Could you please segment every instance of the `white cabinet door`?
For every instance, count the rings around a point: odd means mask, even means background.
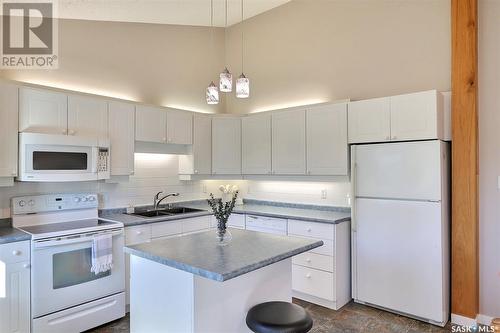
[[[0,281],[3,281],[3,288],[0,288],[0,332],[5,333],[26,333],[30,331],[31,316],[30,315],[30,265],[29,261],[13,263],[0,266]]]
[[[298,175],[306,173],[306,153],[305,148],[306,146],[305,111],[301,110],[297,111],[280,112],[272,115],[272,162],[273,174],[296,174]]]
[[[193,114],[190,112],[172,109],[167,110],[167,143],[172,144],[192,144],[193,140]]]
[[[18,88],[17,86],[5,83],[0,83],[0,131],[2,139],[0,141],[0,177],[12,177],[17,176],[18,150]]]
[[[391,97],[391,140],[417,140],[442,138],[443,132],[443,123],[444,119],[442,95],[435,90],[427,91],[396,96]]]
[[[378,142],[389,141],[391,138],[391,125],[390,98],[386,97],[352,102],[348,104],[348,123],[349,143]]]
[[[271,126],[271,114],[266,114],[264,115],[258,115],[242,118],[242,174],[270,174],[272,170],[271,167],[271,144],[272,140],[271,135],[272,131]]]
[[[308,110],[306,114],[307,134],[307,173],[311,175],[348,175],[348,155],[347,132],[347,104],[333,104],[331,105],[316,107]]]
[[[100,143],[105,142],[108,138],[108,106],[106,100],[91,97],[74,95],[70,95],[68,98],[68,134],[71,135],[89,137],[98,139]]]
[[[196,174],[202,174],[206,175],[212,173],[212,169],[211,165],[212,159],[212,121],[211,117],[202,115],[194,115],[193,152],[193,158],[194,168],[193,172]]]
[[[111,176],[130,175],[134,173],[135,121],[135,106],[131,104],[113,101],[109,103],[109,136],[111,157],[110,155],[111,172]]]
[[[238,117],[221,117],[212,119],[212,174],[241,174],[241,119]]]
[[[135,140],[140,141],[148,142],[165,143],[167,142],[166,131],[166,120],[167,114],[165,110],[158,108],[137,105],[136,108],[136,131]]]
[[[52,134],[67,134],[67,120],[68,102],[67,95],[57,92],[21,87],[19,99],[19,132],[30,132]]]

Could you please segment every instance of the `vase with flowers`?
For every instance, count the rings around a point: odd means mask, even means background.
[[[234,208],[235,203],[239,192],[237,186],[226,185],[222,185],[218,188],[222,193],[221,198],[215,198],[214,194],[210,192],[210,197],[207,201],[210,206],[217,221],[216,236],[218,245],[223,246],[227,245],[232,239],[232,236],[230,232],[227,228],[227,223],[230,216]]]

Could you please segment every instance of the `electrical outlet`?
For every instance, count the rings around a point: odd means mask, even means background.
[[[321,199],[327,199],[327,191],[326,189],[322,189],[321,192]]]

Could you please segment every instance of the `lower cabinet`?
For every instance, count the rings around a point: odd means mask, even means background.
[[[0,315],[0,332],[5,333],[26,333],[30,331],[31,318],[30,313],[30,241],[23,241],[21,242],[11,243],[0,245],[0,283]]]
[[[346,304],[351,300],[350,251],[350,222],[334,224],[319,223],[288,219],[288,236],[308,238],[323,241],[324,245],[296,256],[292,260],[292,282],[293,296],[322,306],[337,310]]]
[[[128,227],[125,228],[125,245],[127,246],[132,245],[180,236],[183,235],[209,230],[211,221],[209,216],[198,217],[160,222]],[[130,305],[130,255],[125,252],[126,305]],[[4,333],[1,329],[0,332]]]

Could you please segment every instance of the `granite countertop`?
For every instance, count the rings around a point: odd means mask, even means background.
[[[31,235],[28,234],[18,229],[14,228],[10,226],[0,226],[0,244],[3,244],[15,242],[29,240],[31,239]]]
[[[323,245],[323,241],[269,234],[243,230],[231,229],[232,241],[226,246],[222,247],[217,245],[215,234],[211,231],[204,232],[145,243],[133,246],[125,246],[125,252],[160,263],[165,265],[213,280],[222,282],[239,276]]]
[[[279,203],[271,203],[255,201],[249,201],[241,205],[236,205],[232,213],[246,214],[291,219],[296,219],[315,222],[335,224],[351,220],[350,210],[345,208],[315,206],[299,205],[291,205]],[[201,201],[195,202],[182,202],[174,204],[177,206],[199,209],[203,211],[173,216],[164,216],[149,218],[139,216],[129,215],[120,212],[112,213],[106,213],[99,218],[123,223],[125,227],[151,223],[182,219],[200,216],[212,215],[210,208],[206,202]]]

